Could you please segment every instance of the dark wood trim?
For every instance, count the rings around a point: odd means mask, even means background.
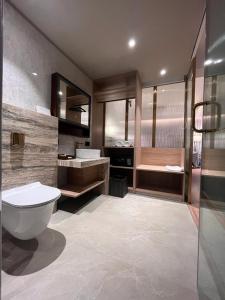
[[[217,96],[216,97],[217,90],[217,75],[213,75],[212,78],[212,84],[211,97],[211,101],[214,101],[215,103]]]
[[[217,75],[213,75],[212,78],[212,82],[211,97],[211,101],[216,102],[217,84]],[[215,117],[216,111],[216,107],[215,105],[211,105],[211,126],[209,127],[214,128],[216,127],[215,123],[216,123]],[[213,149],[214,149],[215,143],[215,134],[213,131],[210,135],[210,148]]]
[[[154,87],[153,88],[155,87],[153,86],[161,87],[159,86],[171,85],[175,84],[182,83],[185,81],[183,80],[177,80],[179,81],[167,82],[156,84],[152,84],[148,85],[147,83],[143,83],[142,87],[143,89],[148,88]]]
[[[125,140],[128,140],[128,126],[129,112],[129,99],[126,99],[125,115]]]
[[[185,149],[186,145],[186,131],[187,115],[187,100],[188,92],[187,94],[188,83],[188,79],[187,75],[184,76],[185,86],[185,91],[184,106],[184,133],[183,146]]]
[[[1,134],[2,132],[2,81],[3,63],[3,2],[4,1],[0,0],[0,39],[0,126]],[[0,151],[0,167],[2,171],[2,151]],[[0,172],[0,190],[2,190],[2,172]],[[2,150],[2,134],[0,136],[0,144]],[[2,240],[2,228],[0,228],[0,237]],[[1,283],[1,278],[0,280],[0,285]],[[1,217],[1,212],[0,215]]]
[[[191,75],[193,77],[191,78],[192,84],[192,89],[191,93],[192,97],[191,101],[190,122],[189,127],[190,125],[190,147],[188,152],[186,151],[187,143],[187,134],[185,134],[185,168],[184,173],[185,171],[184,182],[184,200],[190,204],[191,204],[191,193],[192,173],[192,165],[193,145],[193,134],[192,125],[193,111],[193,107],[195,103],[195,89],[196,69],[196,58],[193,58],[189,71],[186,77],[187,78],[186,83],[186,89],[185,93],[187,93],[188,85],[188,77],[189,79]],[[186,94],[186,105],[185,109],[187,114],[187,108],[188,104],[187,102],[188,94]],[[189,157],[189,162],[187,166],[186,164],[186,155],[190,156]],[[185,126],[185,131],[187,128],[187,120],[188,116],[186,115]],[[189,178],[188,179],[187,183],[185,178]]]
[[[188,203],[192,203],[191,195],[192,181],[192,165],[193,147],[193,133],[192,126],[191,124],[190,137],[190,149],[189,153],[190,157],[189,162],[189,177],[188,196]],[[192,62],[191,71],[189,72],[192,72],[192,90],[191,109],[191,123],[192,125],[193,113],[193,107],[195,103],[195,88],[196,70],[196,58],[193,58]]]
[[[100,101],[95,102],[98,103],[102,104],[100,103],[106,103],[119,101],[126,100],[124,97],[123,98],[119,98],[114,100]],[[128,99],[135,99],[135,97],[131,97]]]
[[[105,146],[105,124],[106,110],[106,103],[102,103],[103,107],[103,127],[102,134],[103,136],[102,135],[103,146]]]
[[[57,73],[53,73],[51,79],[51,115],[54,116],[58,117],[58,97],[57,92],[59,89],[59,81],[57,75]]]
[[[157,86],[154,86],[153,91],[153,114],[152,119],[153,117],[152,126],[152,147],[154,148],[156,145],[156,119],[157,103]]]
[[[91,96],[83,90],[76,85],[60,74],[56,72],[52,74],[52,95],[51,100],[52,98],[51,110],[52,114],[54,112],[53,116],[58,117],[58,114],[57,103],[59,99],[57,91],[59,88],[59,81],[61,80],[73,88],[75,87],[77,89],[83,94],[87,96],[89,98],[89,102],[90,110],[91,112]],[[90,113],[89,115],[89,125],[90,123]]]

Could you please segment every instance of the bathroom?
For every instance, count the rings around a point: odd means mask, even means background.
[[[178,300],[225,300],[225,132],[225,0],[162,1],[146,0],[137,1],[55,0],[36,1],[28,0],[1,0],[1,82],[2,103],[1,108],[1,191],[2,251],[1,300],[38,299],[147,300],[151,299]]]

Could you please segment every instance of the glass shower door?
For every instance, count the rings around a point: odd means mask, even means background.
[[[194,102],[195,92],[195,71],[196,67],[195,62],[195,58],[192,62],[192,63],[191,67],[186,79],[185,105],[185,113],[184,136],[185,155],[184,168],[184,199],[185,201],[190,203],[191,201],[191,192],[192,170],[192,159],[193,143],[192,116]]]
[[[199,300],[221,300],[225,299],[225,37],[225,0],[208,0],[206,11],[206,30],[207,34],[206,49],[205,88],[203,110],[203,141],[201,187],[200,212],[199,241],[198,278]]]

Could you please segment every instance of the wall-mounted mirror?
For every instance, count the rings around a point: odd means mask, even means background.
[[[58,73],[54,73],[52,76],[52,96],[51,111],[52,115],[59,118],[59,132],[66,134],[70,134],[78,136],[82,136],[86,137],[89,136],[90,128],[90,115],[91,97],[86,93],[71,82]]]

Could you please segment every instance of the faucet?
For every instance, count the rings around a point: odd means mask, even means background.
[[[80,149],[83,145],[84,147],[84,143],[82,142],[77,142],[77,140],[74,144],[74,152],[76,156],[76,149]]]

